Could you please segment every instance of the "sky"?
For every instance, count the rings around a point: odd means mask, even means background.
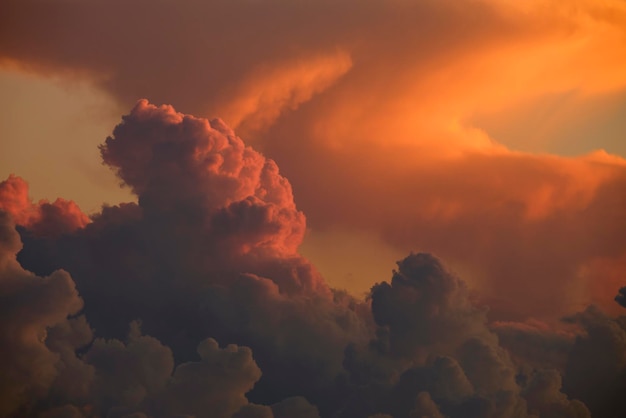
[[[180,0],[0,0],[0,294],[8,307],[0,312],[3,343],[0,360],[9,372],[1,379],[0,416],[67,417],[450,417],[618,417],[626,413],[626,320],[624,316],[626,276],[626,3],[622,0],[525,1],[493,0]]]

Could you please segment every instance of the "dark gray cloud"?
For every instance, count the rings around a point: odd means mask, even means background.
[[[569,318],[569,320],[581,326],[585,333],[578,336],[568,358],[567,365],[563,378],[563,385],[568,394],[584,402],[594,416],[603,417],[618,417],[626,414],[626,401],[622,395],[626,390],[626,317],[611,318],[595,307],[591,306],[584,311]]]
[[[543,323],[530,321],[522,323],[512,322],[495,322],[490,324],[490,329],[498,336],[500,344],[509,352],[515,364],[519,366],[528,366],[536,368],[556,369],[563,372],[568,355],[573,345],[575,334],[570,331],[560,330],[555,330]]]
[[[378,327],[377,338],[371,341],[367,348],[352,346],[346,353],[346,365],[354,382],[360,385],[361,392],[353,400],[351,416],[362,415],[363,405],[368,405],[369,412],[387,413],[395,417],[424,416],[471,417],[483,417],[590,416],[582,402],[573,401],[562,391],[559,372],[530,361],[518,360],[520,364],[538,374],[528,380],[520,379],[524,370],[513,361],[508,351],[500,345],[498,337],[488,326],[485,310],[478,308],[471,302],[470,295],[462,281],[445,269],[438,259],[428,254],[413,254],[398,263],[398,269],[393,275],[391,283],[381,283],[372,289],[372,311]],[[557,376],[557,380],[545,388],[539,384],[537,375]]]
[[[54,340],[59,327],[72,327],[67,321],[67,316],[77,314],[82,307],[83,303],[69,274],[61,269],[43,278],[23,269],[16,260],[16,255],[21,247],[20,239],[7,213],[0,211],[0,297],[0,358],[2,373],[0,377],[0,416],[9,416],[15,414],[26,413],[36,399],[44,398],[57,378],[62,379],[63,369],[72,367],[72,364],[61,364],[65,361],[71,362],[74,356],[73,350],[80,347],[85,342],[80,338],[67,338],[62,342]],[[68,356],[64,356],[54,349],[62,351],[69,346],[72,350]],[[52,333],[51,338],[54,348],[47,345],[48,333]],[[69,331],[68,336],[73,337],[74,332]]]
[[[157,107],[141,100],[102,147],[103,158],[138,195],[138,203],[104,208],[89,224],[74,233],[55,236],[37,234],[24,225],[22,232],[26,247],[18,257],[23,264],[40,273],[62,266],[72,273],[86,303],[84,311],[98,338],[83,359],[89,366],[108,369],[97,375],[93,384],[98,398],[107,400],[100,408],[133,408],[143,405],[169,379],[168,352],[178,364],[195,358],[197,345],[210,336],[225,344],[233,343],[251,346],[264,376],[251,379],[224,416],[237,412],[245,393],[254,387],[249,399],[271,406],[295,395],[318,399],[319,408],[335,408],[346,391],[343,352],[348,342],[364,342],[370,335],[368,305],[328,287],[314,267],[296,251],[305,231],[305,216],[296,209],[290,185],[279,173],[275,163],[248,147],[221,121],[208,121],[177,113],[169,106]],[[128,324],[139,318],[148,337],[137,338],[134,331],[124,346]],[[171,402],[176,403],[188,391],[181,389]],[[145,369],[153,369],[157,375],[141,375]],[[188,413],[198,415],[201,405]]]
[[[620,287],[618,294],[615,298],[615,301],[620,305],[624,307],[626,307],[626,287],[622,287],[621,289]]]
[[[547,329],[537,330],[519,323],[488,323],[486,308],[476,304],[465,283],[431,254],[416,253],[400,261],[390,280],[373,286],[368,301],[358,301],[345,292],[329,288],[312,264],[296,252],[306,227],[304,215],[296,208],[289,182],[281,176],[275,163],[247,146],[224,124],[177,113],[173,108],[140,101],[101,147],[103,158],[138,196],[138,202],[103,208],[88,224],[43,234],[21,211],[39,211],[31,202],[13,206],[17,179],[4,184],[4,208],[11,208],[11,216],[2,211],[0,234],[0,279],[3,375],[1,415],[92,417],[167,417],[308,418],[329,417],[352,418],[384,414],[394,417],[505,418],[588,417],[590,412],[606,411],[607,405],[623,406],[610,388],[623,383],[625,346],[623,319],[611,319],[593,308],[569,320],[582,330],[568,338]],[[72,205],[59,206],[58,217],[72,216]],[[18,220],[19,235],[10,217]],[[559,368],[560,355],[567,357]]]

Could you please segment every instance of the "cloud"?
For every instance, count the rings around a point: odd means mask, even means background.
[[[61,265],[73,274],[85,304],[84,312],[99,338],[83,359],[98,369],[111,361],[118,365],[97,376],[95,385],[107,407],[129,408],[144,404],[158,388],[152,388],[168,376],[167,353],[171,348],[176,362],[192,360],[198,344],[209,336],[227,344],[234,343],[251,347],[264,376],[254,387],[257,377],[249,380],[223,411],[225,417],[243,407],[243,395],[254,386],[249,399],[270,406],[295,395],[318,399],[320,408],[335,408],[346,388],[341,387],[343,351],[348,341],[365,341],[369,335],[367,304],[328,287],[314,267],[296,251],[305,230],[305,216],[296,208],[289,182],[279,174],[276,164],[244,144],[225,124],[181,114],[169,106],[158,107],[141,100],[101,147],[103,159],[136,194],[139,202],[104,208],[81,229],[56,237],[42,237],[30,231],[29,225],[21,225],[25,247],[18,259],[31,270],[41,272]],[[129,323],[140,318],[144,331],[157,340],[131,335],[125,346],[122,342]],[[174,410],[180,409],[182,392],[190,392],[184,389],[173,397]],[[208,406],[200,405],[188,413],[197,414]],[[158,375],[142,375],[143,369],[153,369]],[[144,366],[152,358],[158,363]]]
[[[3,344],[1,352],[3,375],[1,380],[0,416],[85,417],[97,416],[144,417],[166,412],[172,415],[188,414],[198,417],[211,416],[230,417],[243,406],[251,410],[270,407],[249,404],[245,395],[262,376],[249,348],[229,345],[221,350],[214,339],[204,339],[196,348],[201,360],[178,364],[175,369],[172,351],[155,338],[142,335],[139,322],[132,322],[125,342],[115,339],[93,338],[93,332],[83,316],[74,316],[84,307],[74,282],[66,272],[60,270],[43,279],[23,269],[16,260],[16,254],[21,248],[20,238],[8,214],[0,211],[0,294],[4,302],[0,318]],[[271,406],[269,417],[319,417],[317,409],[302,398],[288,398]]]
[[[68,359],[46,345],[48,333],[53,333],[52,341],[58,327],[70,326],[65,322],[68,316],[78,313],[84,304],[79,296],[74,283],[67,272],[59,270],[46,277],[39,277],[23,269],[14,257],[21,247],[19,236],[6,212],[0,211],[0,291],[3,301],[0,316],[1,337],[2,341],[0,353],[3,373],[0,379],[0,416],[6,416],[27,411],[34,401],[45,397],[55,380],[63,374],[61,369],[72,366],[58,364]],[[83,345],[80,339],[74,345],[71,340],[63,342],[70,345],[72,357],[74,349]]]
[[[361,393],[349,407],[353,417],[361,414],[365,397],[374,397],[367,401],[368,413],[387,413],[393,416],[412,416],[419,413],[434,416],[465,417],[516,417],[547,416],[551,413],[567,416],[588,416],[585,405],[578,401],[572,401],[561,389],[560,379],[548,388],[537,388],[535,379],[525,382],[517,380],[519,368],[515,365],[507,351],[499,343],[498,337],[488,328],[485,312],[474,305],[463,282],[446,270],[436,258],[427,254],[413,254],[399,262],[391,282],[378,284],[372,290],[372,311],[378,327],[377,336],[367,347],[352,346],[346,353],[345,365],[361,389]],[[523,364],[538,373],[554,374],[560,378],[560,372],[525,363]],[[543,396],[539,401],[531,396]],[[370,390],[376,386],[378,394]]]
[[[615,298],[615,301],[620,305],[624,307],[626,307],[626,287],[623,287],[619,289],[619,293],[618,294]]]
[[[464,273],[471,287],[477,289],[484,301],[505,318],[523,320],[531,313],[538,318],[553,319],[593,302],[616,313],[612,299],[624,268],[623,259],[626,246],[620,233],[624,193],[626,182],[624,165],[592,155],[575,159],[512,153],[483,154],[471,153],[455,159],[422,159],[419,154],[404,150],[392,151],[373,145],[370,149],[348,149],[341,157],[333,158],[330,167],[314,179],[303,174],[314,169],[314,164],[307,166],[287,162],[287,172],[297,170],[300,174],[290,177],[296,190],[308,190],[313,192],[297,194],[300,206],[304,209],[313,228],[365,230],[381,235],[386,243],[397,249],[410,248],[433,252]],[[315,197],[320,193],[337,204],[327,206]],[[342,178],[333,177],[333,172],[342,172]],[[315,155],[315,149],[301,152]],[[320,161],[316,155],[309,161]]]
[[[517,365],[542,369],[555,369],[563,372],[565,368],[567,357],[573,345],[576,334],[571,330],[555,329],[542,322],[532,320],[525,322],[495,322],[490,324],[490,329],[497,334],[501,345],[510,353],[513,360]]]
[[[161,394],[174,368],[174,363],[171,351],[154,338],[141,335],[138,323],[133,322],[126,343],[114,339],[110,340],[96,339],[84,357],[85,362],[91,365],[98,371],[93,390],[97,395],[93,398],[105,400],[108,404],[98,406],[106,411],[113,406],[130,408],[139,406],[146,397]]]
[[[302,397],[290,397],[270,406],[252,404],[248,404],[241,408],[232,418],[287,418],[291,417],[308,418],[319,418],[318,410]]]
[[[245,395],[254,385],[261,375],[261,371],[252,358],[252,353],[249,348],[230,345],[221,350],[214,339],[207,339],[200,343],[198,350],[201,362],[185,363],[178,366],[167,389],[166,400],[166,408],[174,412],[187,414],[199,417],[230,417],[244,405],[248,403]]]
[[[562,135],[546,140],[528,115],[557,97],[554,113],[540,112],[555,133],[571,131],[578,121],[553,116],[561,110],[586,120],[597,102],[617,115],[626,86],[626,10],[621,0],[550,2],[359,0],[328,1],[127,1],[53,2],[28,0],[4,3],[0,23],[0,66],[24,72],[90,82],[125,108],[141,97],[172,104],[196,117],[140,100],[101,147],[102,158],[138,201],[106,207],[88,217],[70,200],[32,203],[24,180],[13,176],[0,184],[0,206],[18,226],[24,249],[11,225],[1,231],[3,318],[6,351],[2,357],[11,376],[3,384],[3,414],[145,417],[162,412],[205,415],[208,407],[225,416],[367,416],[372,415],[452,417],[597,416],[624,407],[612,388],[623,388],[623,321],[590,308],[563,325],[557,319],[594,303],[614,314],[623,313],[613,300],[626,272],[626,165],[623,158],[600,151],[577,157],[547,155],[556,147],[562,155],[607,145],[599,131],[578,148]],[[328,286],[315,266],[298,252],[308,224],[314,230],[372,236],[399,253],[419,252],[402,260],[389,283],[376,283],[367,302]],[[490,127],[495,123],[516,135],[495,137]],[[245,145],[226,124],[230,124],[263,154]],[[51,132],[47,142],[61,148],[65,143]],[[379,260],[362,255],[362,270]],[[41,165],[54,177],[54,160]],[[334,256],[335,244],[322,249]]]
[[[178,113],[170,106],[155,107],[143,99],[114,131],[113,136],[107,139],[101,150],[104,162],[116,170],[118,175],[135,193],[146,216],[168,217],[168,212],[178,215],[177,211],[186,210],[193,221],[201,221],[205,211],[215,216],[214,225],[202,225],[222,235],[222,243],[242,236],[236,228],[240,228],[248,234],[243,236],[243,243],[233,241],[228,251],[247,253],[266,249],[287,254],[294,253],[304,234],[304,215],[296,210],[290,185],[279,173],[275,163],[245,145],[223,122],[216,120],[211,122]]]
[[[623,318],[611,319],[593,307],[570,318],[571,335],[538,323],[488,322],[488,312],[464,282],[431,253],[413,253],[400,261],[389,282],[376,283],[365,302],[328,286],[314,266],[297,251],[307,225],[304,215],[295,205],[291,186],[273,161],[244,144],[225,123],[198,118],[140,100],[101,147],[102,158],[137,196],[137,202],[105,207],[82,224],[57,234],[42,234],[29,214],[41,207],[28,202],[25,182],[13,176],[2,184],[0,207],[14,211],[9,215],[3,212],[0,246],[0,293],[6,302],[0,321],[7,348],[1,357],[7,366],[0,417],[23,411],[25,415],[134,417],[165,416],[274,417],[358,417],[374,415],[489,418],[586,417],[608,404],[622,407],[610,390],[595,390],[623,378]],[[581,376],[592,375],[592,387]],[[17,219],[19,235],[10,219]]]
[[[11,174],[8,179],[0,183],[0,209],[11,215],[17,224],[27,226],[36,234],[42,236],[56,236],[74,231],[85,226],[90,220],[74,202],[59,198],[52,203],[42,200],[36,204],[32,203],[28,196],[28,184],[22,179]]]
[[[526,388],[524,396],[528,401],[529,410],[535,413],[541,413],[554,416],[563,417],[574,417],[591,416],[589,411],[583,403],[577,400],[569,401],[565,395],[561,392],[561,376],[557,371],[548,369],[535,372]]]
[[[580,119],[588,118],[597,100],[622,96],[626,88],[624,38],[626,11],[621,0],[585,1],[563,4],[534,0],[520,5],[495,0],[447,1],[315,1],[181,1],[175,7],[168,2],[43,2],[30,0],[8,3],[0,25],[8,35],[0,37],[0,57],[4,66],[41,74],[89,80],[126,107],[142,96],[203,116],[221,116],[276,162],[295,188],[300,208],[309,215],[309,226],[317,230],[344,230],[374,234],[403,254],[409,250],[434,252],[461,272],[489,305],[509,319],[527,320],[527,303],[539,319],[552,320],[591,301],[613,311],[614,276],[623,276],[626,250],[620,221],[625,187],[624,159],[601,152],[573,158],[544,155],[553,148],[541,142],[531,147],[539,127],[527,124],[524,115],[556,96]],[[493,137],[486,128],[496,120],[519,139]],[[240,203],[223,216],[235,223],[247,203]],[[602,146],[595,133],[581,149]],[[556,132],[567,131],[572,121],[556,121]],[[572,155],[572,148],[566,146],[558,151]],[[519,153],[516,149],[531,149],[535,154]]]
[[[421,346],[430,350],[436,344],[454,344],[457,338],[462,340],[468,333],[481,332],[484,320],[484,311],[477,309],[470,303],[467,290],[464,283],[448,273],[437,259],[428,254],[415,254],[398,263],[399,270],[394,273],[391,283],[384,282],[373,287],[371,295],[372,301],[372,312],[377,325],[388,328],[389,350],[396,355],[414,355]],[[479,323],[478,331],[474,330]]]
[[[318,56],[305,57],[270,67],[261,65],[258,69],[250,71],[250,75],[243,79],[238,86],[238,91],[225,93],[226,98],[222,100],[219,108],[210,113],[222,115],[229,125],[241,132],[251,131],[256,132],[267,127],[276,121],[283,112],[296,109],[303,103],[307,102],[315,95],[327,89],[350,69],[352,64],[349,54],[341,51]]]
[[[580,325],[585,332],[577,337],[569,357],[563,380],[564,389],[587,405],[593,416],[601,416],[622,415],[626,410],[626,405],[621,395],[626,387],[626,325],[623,317],[611,318],[595,307],[591,306],[584,311],[569,318],[569,320]]]
[[[293,416],[297,416],[303,418],[318,418],[319,416],[317,409],[309,404],[306,400],[301,397],[292,397],[271,406],[275,418],[287,418]]]

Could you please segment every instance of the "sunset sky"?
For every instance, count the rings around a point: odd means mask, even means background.
[[[7,377],[0,379],[0,416],[97,417],[414,417],[622,417],[626,409],[626,342],[625,297],[614,299],[626,282],[626,3],[622,0],[105,0],[0,0],[0,251],[0,294],[9,307],[0,312]],[[124,365],[107,374],[105,364]]]

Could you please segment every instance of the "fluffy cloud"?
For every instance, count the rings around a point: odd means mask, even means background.
[[[626,387],[626,317],[611,318],[593,306],[569,319],[583,328],[585,333],[577,337],[569,357],[563,380],[564,389],[585,403],[591,411],[593,416],[619,416],[626,413],[626,404],[622,395]]]
[[[464,340],[469,335],[479,334],[483,332],[484,312],[476,308],[470,303],[465,283],[448,273],[437,259],[428,254],[417,254],[398,262],[399,269],[394,273],[391,283],[384,282],[372,287],[372,311],[377,325],[388,328],[389,349],[393,354],[414,356],[420,347],[426,347],[430,352],[432,347],[441,344],[450,346]]]
[[[70,326],[65,323],[68,316],[77,313],[82,307],[82,301],[69,274],[64,271],[56,271],[47,277],[39,277],[23,269],[17,261],[15,257],[21,246],[19,236],[6,213],[0,210],[0,292],[3,302],[0,316],[2,373],[0,380],[0,415],[7,416],[17,413],[22,407],[26,413],[34,401],[46,397],[50,388],[60,373],[58,369],[66,366],[59,364],[65,358],[46,345],[48,332],[55,332],[56,327]],[[72,352],[82,344],[79,338],[78,344],[72,346]],[[72,343],[71,339],[61,345],[67,345]]]
[[[626,185],[624,160],[600,153],[574,158],[522,153],[514,150],[550,151],[564,138],[542,139],[542,130],[567,133],[599,107],[621,116],[615,106],[625,89],[624,33],[626,10],[621,0],[558,3],[538,0],[517,4],[495,0],[437,1],[235,1],[137,1],[49,2],[30,0],[7,3],[0,25],[9,36],[0,36],[0,61],[4,67],[40,74],[87,79],[127,107],[140,96],[175,105],[189,113],[222,117],[279,164],[296,189],[300,207],[309,217],[309,225],[318,231],[343,230],[374,233],[403,254],[408,250],[434,252],[463,272],[471,286],[480,289],[483,300],[508,319],[527,319],[528,303],[536,317],[552,320],[591,301],[611,310],[615,281],[624,275],[626,251],[622,218]],[[253,202],[240,202],[222,215],[233,223],[255,206],[255,217],[274,216],[258,210]],[[596,132],[583,144],[560,147],[569,155],[598,146]],[[559,106],[536,123],[528,123],[535,109],[548,107],[555,101]],[[502,138],[488,134],[493,124],[504,125]],[[140,178],[125,178],[132,187],[143,187]],[[549,117],[564,108],[570,118]],[[294,246],[276,235],[276,245]],[[143,199],[159,199],[147,191]],[[359,290],[369,288],[373,283],[359,284]]]
[[[40,236],[57,236],[64,233],[69,233],[84,227],[90,220],[74,202],[59,198],[52,203],[42,200],[36,204],[32,203],[28,196],[28,186],[24,180],[11,174],[7,180],[0,182],[0,210],[10,214],[15,222],[20,225],[26,226],[36,234]]]
[[[54,234],[43,233],[29,215],[44,205],[30,204],[24,182],[15,177],[2,184],[0,206],[13,212],[3,214],[1,271],[3,306],[3,359],[9,372],[3,382],[2,416],[18,411],[25,415],[93,417],[208,416],[247,418],[321,417],[332,416],[347,418],[387,414],[396,418],[419,416],[462,418],[587,417],[608,405],[623,406],[608,388],[623,381],[623,318],[611,319],[594,307],[571,318],[572,333],[555,331],[539,322],[488,324],[487,309],[479,304],[467,285],[432,255],[418,252],[399,261],[390,281],[374,285],[366,302],[329,287],[312,264],[297,252],[306,227],[304,215],[296,208],[291,187],[273,162],[244,144],[225,124],[178,113],[170,106],[155,106],[142,99],[124,118],[101,148],[102,158],[137,196],[139,202],[106,207],[81,224]],[[9,219],[16,219],[24,248],[20,250],[20,237]],[[592,375],[593,386],[580,376]]]
[[[295,206],[290,185],[279,173],[276,164],[245,145],[225,124],[176,113],[170,106],[157,107],[141,100],[101,147],[103,159],[138,196],[138,203],[106,207],[81,229],[55,237],[38,235],[26,222],[22,226],[25,247],[18,259],[35,272],[42,272],[62,266],[73,274],[86,305],[84,311],[99,338],[83,359],[98,370],[111,361],[116,365],[97,375],[94,384],[100,399],[109,400],[100,407],[132,408],[145,404],[169,375],[167,360],[170,347],[177,362],[193,359],[198,344],[211,335],[221,342],[243,344],[252,348],[264,375],[249,396],[258,403],[273,405],[288,397],[303,396],[320,399],[320,408],[333,408],[342,395],[343,351],[349,341],[365,341],[369,335],[367,306],[346,294],[330,289],[313,266],[296,251],[305,230],[305,217]],[[244,395],[260,377],[253,373],[240,390],[221,414],[228,417],[243,405]],[[139,318],[146,333],[158,339],[140,338],[132,331],[126,346],[119,341],[125,337],[128,323]],[[185,389],[180,389],[167,408],[179,411]],[[216,383],[205,382],[197,390],[215,391]],[[196,414],[213,406],[200,405],[185,413]],[[202,356],[210,356],[212,343],[207,343]],[[142,374],[144,369],[153,369],[157,375]]]
[[[0,19],[0,66],[25,72],[90,81],[125,107],[143,96],[203,116],[222,116],[226,122],[198,118],[140,100],[100,148],[103,159],[138,201],[107,207],[87,217],[70,200],[31,202],[25,182],[14,175],[0,184],[0,207],[18,226],[24,249],[8,220],[3,219],[0,244],[3,346],[2,413],[61,416],[159,417],[159,413],[253,417],[314,416],[548,417],[601,416],[624,409],[619,394],[624,384],[623,318],[613,318],[592,307],[563,325],[557,319],[593,302],[617,315],[621,308],[612,301],[626,271],[626,165],[623,159],[600,151],[574,158],[513,151],[519,149],[546,152],[564,138],[546,139],[546,132],[567,132],[592,117],[590,109],[614,110],[626,87],[624,42],[626,10],[620,0],[559,3],[537,0],[516,4],[495,0],[443,1],[197,1],[6,1]],[[366,302],[331,288],[298,249],[307,227],[301,208],[314,231],[345,231],[372,234],[403,254],[410,250],[434,252],[463,275],[465,284],[433,256],[421,253],[402,259],[390,282],[375,284]],[[571,116],[531,124],[533,110],[556,100]],[[245,145],[225,123],[242,131],[262,154]],[[569,154],[592,145],[581,146],[560,147]],[[491,137],[493,124],[509,135]],[[361,259],[364,267],[378,261]],[[623,290],[615,300],[623,306]]]
[[[372,311],[379,329],[377,341],[373,342],[365,353],[349,353],[347,366],[358,376],[363,376],[362,368],[386,371],[385,384],[389,386],[388,398],[381,401],[382,411],[397,416],[407,416],[410,412],[423,410],[432,415],[440,412],[430,406],[433,399],[437,400],[448,416],[466,415],[472,410],[471,403],[481,403],[480,411],[493,416],[525,416],[524,402],[519,396],[519,388],[514,380],[515,370],[506,353],[498,346],[497,339],[486,327],[486,318],[483,311],[473,306],[463,282],[448,272],[437,259],[427,254],[414,254],[398,263],[399,270],[394,273],[391,283],[381,283],[372,289]]]
[[[96,339],[88,352],[84,355],[84,360],[98,371],[93,389],[97,394],[96,399],[102,399],[109,404],[99,405],[105,412],[113,406],[130,408],[138,406],[148,396],[153,396],[162,392],[173,370],[174,364],[171,350],[152,337],[141,335],[138,323],[132,323],[130,332],[126,344],[118,340],[110,340]]]
[[[139,205],[147,218],[179,216],[182,211],[187,212],[189,227],[212,232],[219,236],[226,253],[253,254],[265,251],[293,254],[303,237],[305,227],[303,214],[296,209],[290,184],[280,176],[275,163],[248,147],[220,120],[209,121],[178,113],[170,106],[155,107],[143,99],[114,131],[113,136],[107,139],[101,150],[104,162],[116,170],[117,174],[139,198]],[[179,218],[177,228],[184,228]]]
[[[378,145],[365,149],[348,149],[341,157],[333,158],[328,169],[315,178],[304,176],[315,167],[287,161],[288,173],[300,173],[290,177],[296,190],[316,190],[299,194],[299,201],[313,227],[338,228],[369,231],[380,234],[386,242],[398,249],[409,248],[432,251],[464,273],[472,288],[476,288],[484,302],[500,312],[500,318],[523,320],[532,312],[537,319],[554,319],[592,301],[616,313],[613,297],[623,275],[625,250],[622,215],[625,206],[626,174],[624,165],[599,155],[571,159],[512,153],[471,153],[458,158],[441,160],[434,158],[423,160],[419,153],[404,149],[394,152]],[[319,193],[338,204],[330,206],[313,197]],[[333,172],[342,172],[340,180],[334,177]],[[302,149],[302,155],[312,151]]]
[[[497,334],[501,345],[509,351],[514,362],[519,365],[530,366],[536,368],[556,369],[560,371],[564,370],[568,354],[572,347],[576,335],[572,330],[554,329],[544,323],[536,321],[528,321],[526,322],[495,322],[490,324],[490,329]]]
[[[539,415],[544,414],[548,416],[563,417],[563,418],[572,417],[590,417],[589,411],[583,403],[577,400],[569,401],[561,391],[561,376],[556,370],[542,370],[535,372],[525,390],[524,396],[528,401],[528,407],[530,411]]]
[[[250,348],[233,345],[220,349],[216,341],[210,338],[201,341],[196,350],[201,360],[182,363],[175,368],[172,351],[155,338],[141,334],[139,322],[132,322],[125,341],[99,338],[92,342],[93,332],[83,316],[74,316],[84,306],[73,281],[65,271],[57,271],[44,279],[24,270],[16,260],[16,254],[21,248],[20,238],[8,214],[0,211],[0,293],[3,303],[0,325],[2,332],[2,396],[0,400],[0,416],[74,417],[78,418],[102,416],[119,417],[176,416],[215,417],[230,417],[244,406],[241,414],[253,410],[268,411],[270,417],[319,417],[317,410],[303,398],[288,398],[268,407],[250,404],[245,395],[261,377],[261,371],[253,359]],[[116,311],[108,310],[108,316]]]
[[[623,287],[619,289],[619,293],[618,294],[615,298],[616,302],[621,305],[621,306],[626,307],[626,287]]]
[[[357,416],[363,412],[362,397],[370,396],[368,412],[388,413],[395,417],[412,416],[425,416],[473,417],[590,416],[582,402],[571,400],[561,391],[560,372],[524,362],[536,374],[526,382],[517,380],[520,370],[511,359],[509,353],[500,345],[497,337],[488,327],[485,312],[475,307],[463,282],[445,269],[437,259],[427,254],[414,254],[399,262],[391,283],[381,283],[372,289],[372,311],[378,327],[377,339],[371,341],[367,349],[351,348],[347,353],[345,366],[352,372],[351,377],[361,385],[361,397],[356,397],[351,416]],[[557,380],[543,386],[538,376],[552,376]],[[378,396],[369,391],[377,386]]]
[[[167,388],[165,404],[167,409],[174,412],[187,414],[199,417],[222,417],[229,418],[243,406],[248,403],[245,395],[254,385],[261,375],[261,371],[252,358],[252,353],[249,348],[230,345],[224,349],[220,349],[216,341],[208,338],[199,344],[198,352],[202,361],[181,364],[177,368]]]

